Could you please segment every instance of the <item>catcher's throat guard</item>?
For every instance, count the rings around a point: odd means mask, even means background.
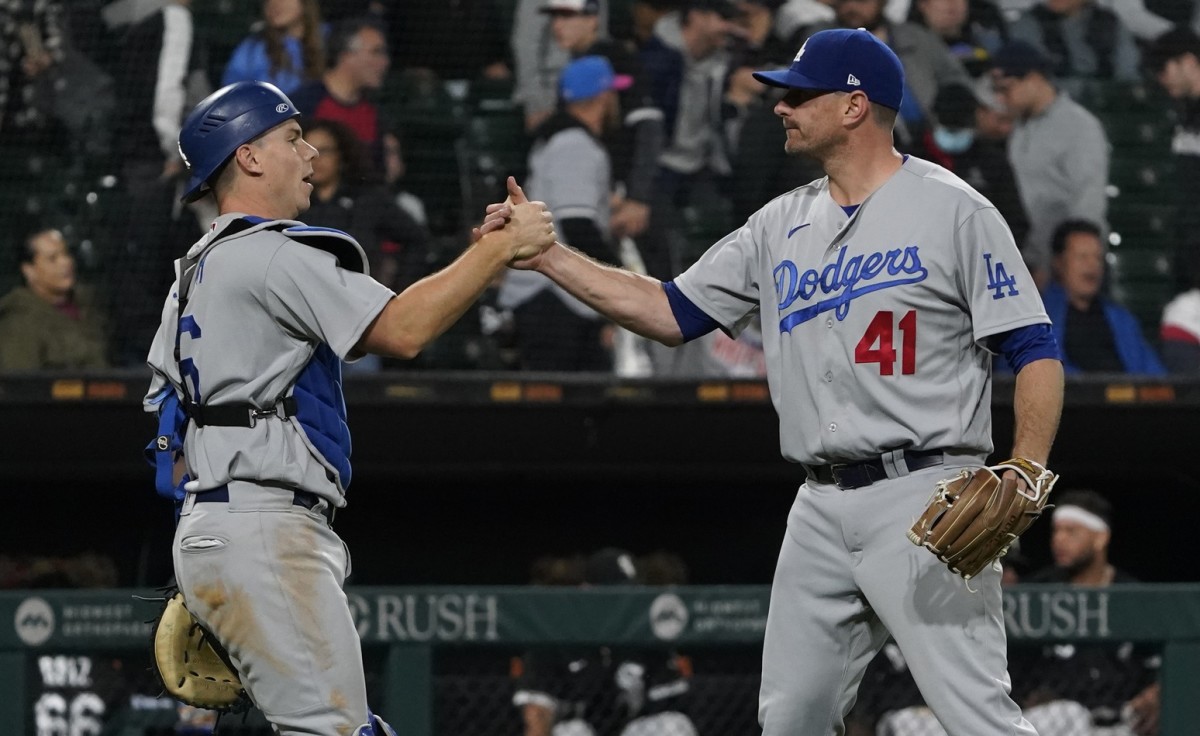
[[[939,481],[925,510],[907,533],[909,540],[930,550],[955,573],[968,580],[977,575],[1008,550],[1009,546],[1038,518],[1046,507],[1049,495],[1058,477],[1039,463],[1023,458],[1014,458],[990,467],[963,470],[957,476]],[[1002,477],[1010,470],[1015,473],[1016,479]],[[1024,489],[1017,480],[1024,480]]]
[[[241,712],[251,707],[250,699],[226,653],[190,613],[180,592],[172,590],[155,625],[152,637],[154,663],[168,695],[188,705],[220,712]]]

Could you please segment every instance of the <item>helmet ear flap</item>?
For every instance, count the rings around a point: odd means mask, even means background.
[[[274,85],[259,81],[234,83],[218,90],[202,101],[189,113],[181,128],[178,144],[181,156],[189,167],[190,177],[181,201],[192,202],[210,192],[212,181],[241,145],[245,144],[286,121],[300,117],[300,113],[288,97]]]

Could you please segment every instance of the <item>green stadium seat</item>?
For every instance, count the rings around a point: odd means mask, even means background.
[[[1144,81],[1130,82],[1092,79],[1060,79],[1060,85],[1078,102],[1099,116],[1111,111],[1128,112],[1139,111],[1166,115],[1172,106],[1168,98],[1157,84]]]
[[[1133,250],[1118,248],[1109,252],[1108,259],[1112,297],[1131,311],[1139,321],[1148,337],[1152,337],[1157,333],[1163,307],[1173,294],[1174,286],[1170,271],[1170,258],[1165,251]]]
[[[1109,183],[1109,196],[1114,204],[1159,204],[1169,201],[1173,194],[1172,188],[1173,162],[1168,158],[1147,158],[1140,156],[1126,156],[1114,154],[1110,162]]]
[[[1159,153],[1164,156],[1169,155],[1170,143],[1174,129],[1174,123],[1165,113],[1119,112],[1105,112],[1099,118],[1111,145],[1123,154],[1128,154],[1133,149],[1149,154]]]
[[[1107,218],[1112,231],[1120,237],[1119,247],[1123,249],[1160,249],[1171,246],[1176,236],[1175,229],[1176,210],[1171,204],[1126,204],[1123,198],[1117,198],[1109,210]]]

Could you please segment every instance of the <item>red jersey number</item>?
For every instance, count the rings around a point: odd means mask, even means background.
[[[879,311],[870,322],[863,336],[856,346],[854,354],[856,363],[878,363],[880,375],[893,375],[897,356],[894,337],[895,329],[894,313],[890,311]],[[903,375],[915,374],[916,326],[916,310],[910,310],[897,322],[900,335],[900,368]]]

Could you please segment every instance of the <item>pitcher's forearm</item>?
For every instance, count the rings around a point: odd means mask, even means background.
[[[1025,365],[1017,375],[1014,402],[1015,424],[1012,454],[1045,464],[1058,428],[1063,403],[1064,381],[1062,364],[1056,359],[1041,359]]]
[[[559,243],[543,255],[539,270],[581,301],[623,327],[643,336],[674,347],[684,341],[672,311],[661,281],[652,277],[604,264]]]

